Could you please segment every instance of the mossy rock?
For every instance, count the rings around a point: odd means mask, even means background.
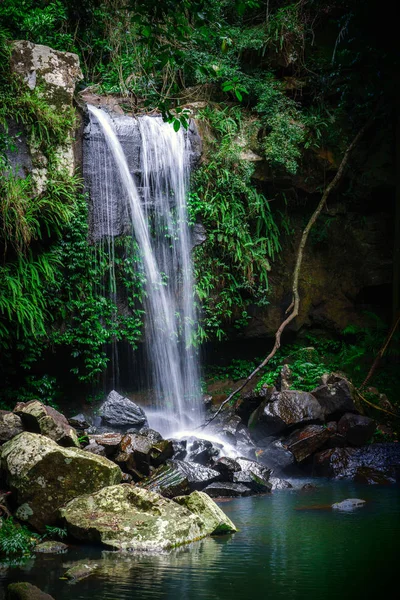
[[[203,538],[209,533],[210,527],[206,527],[204,521],[198,516],[184,507],[151,491],[127,484],[122,484],[105,488],[94,494],[87,494],[68,503],[60,512],[66,522],[69,533],[79,541],[100,542],[115,549],[145,552],[161,552]]]
[[[46,525],[56,523],[59,507],[82,494],[95,492],[104,487],[120,482],[122,474],[118,466],[107,459],[76,448],[63,448],[48,438],[38,434],[24,432],[6,443],[1,449],[1,468],[6,474],[8,486],[15,492],[18,505],[16,517],[28,522],[40,531],[44,531]]]
[[[54,600],[54,598],[48,594],[42,591],[35,586],[27,582],[19,582],[8,585],[7,592],[6,600]]]
[[[199,516],[203,522],[205,528],[210,535],[214,535],[237,532],[237,529],[233,523],[213,500],[204,492],[196,491],[187,496],[182,496],[174,498],[174,501],[180,505],[185,507],[191,512]]]

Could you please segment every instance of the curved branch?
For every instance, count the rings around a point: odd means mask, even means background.
[[[218,416],[226,404],[249,383],[260,370],[267,365],[274,356],[281,345],[281,335],[288,324],[298,316],[300,304],[299,285],[299,280],[304,251],[310,231],[317,220],[325,205],[329,196],[341,179],[343,175],[351,153],[372,121],[372,117],[361,129],[357,134],[346,150],[335,176],[326,188],[317,207],[308,222],[302,234],[297,253],[296,262],[293,275],[292,292],[293,300],[287,311],[288,315],[280,325],[275,334],[275,342],[271,351],[258,367],[247,377],[247,379],[224,400],[216,412],[201,428],[205,427]]]

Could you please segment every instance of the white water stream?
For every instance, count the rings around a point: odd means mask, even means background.
[[[187,146],[187,135],[181,130],[175,132],[170,124],[163,122],[161,118],[141,117],[138,121],[141,142],[140,153],[140,182],[130,170],[127,159],[118,137],[122,132],[125,142],[133,123],[137,126],[134,119],[124,118],[118,129],[118,136],[112,120],[105,111],[88,105],[91,118],[97,119],[124,190],[121,201],[127,198],[134,236],[140,248],[146,278],[145,321],[145,339],[153,383],[155,411],[149,411],[150,425],[165,435],[184,429],[191,429],[200,424],[202,417],[202,402],[200,390],[198,361],[193,343],[196,318],[194,306],[190,235],[188,226],[186,205],[189,165]],[[115,198],[109,198],[106,192],[106,207],[115,202]]]

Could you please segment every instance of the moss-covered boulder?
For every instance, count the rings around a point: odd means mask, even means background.
[[[26,403],[22,402],[18,403],[14,409],[14,413],[19,416],[26,430],[35,433],[39,433],[53,440],[63,446],[74,446],[79,447],[79,441],[75,430],[69,423],[66,417],[53,408],[45,405],[37,400],[33,400]]]
[[[105,488],[94,494],[88,494],[72,500],[60,511],[66,522],[69,533],[78,540],[102,543],[115,549],[145,552],[159,552],[188,543],[206,536],[209,530],[201,518],[183,506],[154,492],[127,484],[122,484]]]
[[[56,521],[59,507],[82,494],[95,492],[104,487],[118,483],[121,479],[121,472],[118,466],[107,459],[76,448],[63,448],[47,437],[29,432],[23,432],[5,444],[1,449],[1,468],[6,474],[8,484],[15,494],[18,505],[16,516],[20,519],[28,522],[40,531]]]
[[[0,410],[0,445],[1,445],[8,441],[23,431],[23,428],[21,420],[19,416],[8,411]]]
[[[222,534],[236,532],[237,530],[233,523],[210,497],[206,493],[196,491],[187,496],[182,496],[174,498],[174,501],[188,509],[192,513],[199,516],[203,522],[205,529],[211,535]]]
[[[44,592],[37,587],[27,582],[19,582],[10,584],[7,589],[7,600],[54,600],[54,598],[48,594]]]

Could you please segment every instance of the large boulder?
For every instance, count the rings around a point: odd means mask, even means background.
[[[212,460],[218,457],[223,446],[222,444],[216,444],[208,440],[196,438],[189,438],[187,441],[187,461],[194,462],[206,466],[211,466]]]
[[[141,408],[132,401],[113,390],[109,394],[106,401],[104,402],[99,411],[99,414],[105,424],[124,431],[130,428],[140,428],[147,425],[147,418],[142,408]]]
[[[206,536],[210,531],[210,527],[200,517],[179,504],[148,490],[127,484],[123,484],[104,488],[95,494],[87,494],[71,501],[61,511],[61,515],[65,519],[69,533],[79,541],[100,542],[107,546],[120,550],[147,552],[161,552],[194,541]]]
[[[13,413],[8,411],[0,410],[0,445],[1,445],[8,441],[23,431],[22,421],[19,416]]]
[[[290,434],[289,437],[282,441],[283,446],[287,448],[294,456],[297,462],[301,462],[310,456],[325,444],[324,443],[329,439],[330,434],[327,428],[321,425],[311,424],[301,429],[297,429]]]
[[[210,535],[224,534],[227,533],[236,532],[237,530],[233,523],[225,514],[214,501],[211,500],[210,496],[202,492],[196,491],[187,496],[182,496],[174,498],[174,501],[188,509],[191,512],[199,516],[203,522],[206,529]]]
[[[256,442],[261,444],[265,437],[277,434],[289,427],[297,426],[318,421],[323,421],[324,417],[324,413],[320,405],[311,393],[294,390],[286,390],[279,392],[274,392],[269,400],[263,402],[260,406],[251,416],[249,422],[249,429],[252,437]]]
[[[326,420],[337,419],[346,412],[358,412],[356,406],[356,396],[354,386],[345,378],[337,374],[332,373],[322,377],[322,384],[311,392],[321,406]]]
[[[38,433],[51,439],[63,446],[74,446],[79,447],[79,441],[75,430],[69,423],[66,417],[53,408],[45,405],[37,400],[33,400],[26,403],[19,402],[14,409],[14,413],[20,417],[24,427],[27,431]]]
[[[18,507],[16,516],[20,519],[28,522],[40,531],[44,530],[45,526],[53,524],[56,520],[59,507],[70,500],[87,492],[95,492],[103,487],[119,483],[122,475],[119,467],[107,459],[76,448],[63,448],[49,438],[28,432],[23,432],[8,442],[1,449],[1,468],[5,472],[8,485],[15,494]]]
[[[338,433],[344,437],[348,443],[354,446],[362,446],[370,440],[376,429],[376,425],[375,421],[365,416],[351,413],[347,413],[343,415],[338,423]]]

